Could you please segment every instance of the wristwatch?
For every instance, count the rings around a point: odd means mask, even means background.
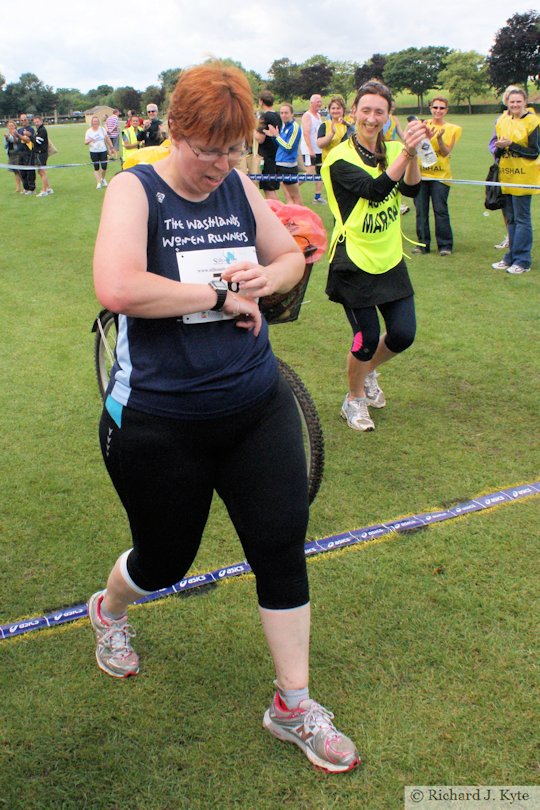
[[[213,281],[209,282],[209,286],[216,292],[217,296],[217,300],[215,305],[211,307],[211,311],[222,311],[225,304],[226,299],[228,291],[228,286],[226,282],[219,280],[221,281]]]

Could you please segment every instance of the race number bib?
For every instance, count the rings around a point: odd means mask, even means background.
[[[247,261],[257,264],[258,262],[255,246],[243,247],[208,249],[176,253],[180,281],[184,283],[193,283],[202,284],[221,280],[222,272],[231,265],[241,261]],[[233,319],[235,316],[216,311],[208,310],[182,316],[185,324],[204,323]],[[229,288],[234,290],[234,285],[229,284]]]

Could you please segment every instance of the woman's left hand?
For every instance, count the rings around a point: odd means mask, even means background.
[[[275,287],[268,273],[267,268],[246,261],[244,262],[238,262],[226,269],[222,274],[222,280],[237,285],[234,290],[244,297],[253,299],[269,295],[275,292]]]
[[[405,148],[411,153],[415,152],[416,148],[424,138],[430,139],[430,129],[425,122],[418,120],[414,120],[409,122],[404,133],[404,138],[403,140]]]

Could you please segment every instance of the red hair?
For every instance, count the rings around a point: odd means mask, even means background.
[[[171,97],[168,120],[170,134],[175,141],[184,138],[196,138],[206,144],[221,145],[239,140],[250,141],[255,127],[254,102],[253,95],[247,78],[240,69],[215,61],[187,69],[182,72]]]

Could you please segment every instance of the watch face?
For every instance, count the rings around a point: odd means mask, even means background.
[[[209,283],[216,291],[218,290],[227,291],[228,287],[227,283],[221,280],[217,281],[213,281]]]

